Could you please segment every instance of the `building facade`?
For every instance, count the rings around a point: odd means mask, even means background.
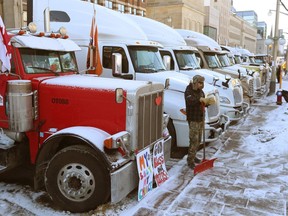
[[[233,0],[199,0],[195,1],[185,0],[86,0],[106,7],[121,13],[128,13],[147,17],[161,22],[174,28],[186,29],[206,34],[222,45],[237,46],[248,49],[252,52],[256,52],[257,33],[257,29],[235,13],[231,12],[233,4]],[[3,18],[7,28],[18,28],[27,25],[27,6],[31,0],[0,0],[0,14]],[[254,23],[256,15],[252,13],[253,16],[252,23]]]
[[[161,22],[166,24],[174,28],[187,29],[199,32],[203,32],[204,23],[205,15],[204,4],[204,0],[193,1],[183,0],[147,0],[146,9],[147,17]]]
[[[85,1],[92,2],[111,9],[122,13],[126,13],[133,14],[141,16],[146,16],[146,0],[82,0]]]
[[[25,23],[25,12],[24,14],[25,8],[27,12],[27,8],[24,7],[27,6],[27,0],[0,0],[0,14],[2,18],[5,23],[6,28],[19,28],[26,25],[28,23]]]

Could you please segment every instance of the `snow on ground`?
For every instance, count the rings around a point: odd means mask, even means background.
[[[169,184],[165,183],[160,187],[153,190],[149,195],[139,202],[137,200],[137,190],[134,191],[126,198],[118,204],[106,204],[93,211],[82,214],[74,214],[57,209],[49,198],[45,192],[34,192],[32,188],[28,185],[21,185],[13,183],[0,182],[0,215],[56,215],[54,216],[70,215],[131,215],[140,209],[145,208],[149,209],[153,212],[149,204],[153,198],[162,196],[173,188],[181,193],[177,198],[177,202],[183,201],[186,206],[194,204],[196,208],[201,208],[202,203],[198,201],[193,201],[191,197],[187,197],[187,193],[200,187],[206,187],[209,182],[207,178],[204,181],[200,173],[193,179],[193,173],[186,168],[186,156],[181,161],[175,162],[173,166],[169,171]],[[224,172],[225,168],[221,165],[225,164],[225,157],[230,158],[234,156],[240,161],[245,152],[249,152],[265,162],[265,157],[269,158],[284,157],[288,158],[288,146],[287,141],[288,137],[287,133],[288,127],[288,106],[284,99],[282,106],[276,106],[276,94],[257,100],[256,105],[259,106],[271,107],[271,110],[263,116],[259,109],[253,109],[250,114],[259,117],[259,125],[251,127],[244,137],[238,138],[243,141],[240,147],[244,150],[242,155],[233,151],[225,152],[225,148],[215,148],[214,156],[221,155],[222,159],[215,162],[215,172]],[[252,190],[247,189],[245,192],[248,197],[254,196],[258,199],[265,196],[266,190]],[[172,196],[166,200],[159,201],[163,206],[172,204],[175,197]],[[282,89],[288,90],[288,78],[284,79]],[[269,189],[271,193],[276,192],[280,189],[276,186]],[[216,211],[219,208],[224,208],[215,203],[212,209]],[[246,175],[250,182],[254,175],[252,172]],[[239,178],[236,183],[240,185],[247,180]],[[256,124],[247,119],[244,125]],[[244,166],[254,162],[251,158],[251,161],[246,161]],[[287,179],[287,176],[279,176],[279,178]],[[192,178],[194,183],[188,185]],[[242,127],[237,125],[231,127],[233,128]],[[269,122],[269,124],[261,124],[261,122]],[[185,176],[180,179],[179,176]],[[148,210],[147,215],[151,213]],[[227,144],[226,148],[230,147]]]

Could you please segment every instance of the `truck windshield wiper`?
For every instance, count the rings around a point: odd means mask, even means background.
[[[180,68],[182,69],[180,70],[194,70],[196,68],[189,66],[185,66]]]
[[[140,71],[146,73],[153,73],[158,71],[154,68],[144,68]]]
[[[38,69],[48,71],[56,75],[56,76],[60,76],[58,75],[60,74],[48,68],[40,67],[32,66],[28,66],[28,68]]]

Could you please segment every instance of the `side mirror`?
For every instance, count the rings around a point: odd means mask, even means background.
[[[168,77],[165,81],[165,87],[163,88],[168,89],[170,85],[170,79]]]
[[[118,102],[118,104],[123,102],[123,97],[124,99],[123,94],[123,89],[121,88],[116,88],[115,93],[115,99],[117,104]]]
[[[239,68],[238,70],[238,75],[239,73],[238,78],[241,79],[241,72]]]
[[[112,73],[113,77],[118,77],[124,79],[131,80],[133,79],[133,75],[131,74],[122,73],[122,55],[119,53],[113,53],[112,56]]]
[[[227,81],[231,80],[231,76],[227,74],[225,76],[225,80],[229,80]]]
[[[229,88],[229,84],[228,84],[231,79],[231,76],[227,74],[226,73],[225,78],[226,82],[222,82],[222,85],[225,87]]]
[[[201,58],[200,57],[196,57],[199,65],[201,65]]]
[[[166,69],[167,70],[171,70],[171,57],[168,55],[164,55],[163,58],[163,62]]]
[[[213,76],[213,85],[215,86],[217,81],[219,80],[219,77],[217,76]]]
[[[112,72],[113,76],[116,76],[117,77],[121,75],[122,73],[122,55],[118,53],[113,53],[112,56]]]

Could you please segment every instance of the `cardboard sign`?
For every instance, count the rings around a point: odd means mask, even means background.
[[[153,154],[153,171],[155,179],[157,186],[159,186],[165,182],[168,178],[169,177],[168,174],[165,163],[164,155],[164,151],[163,140],[154,145]]]
[[[145,197],[148,193],[148,192],[152,191],[153,187],[153,171],[152,160],[152,156],[150,153],[150,148],[147,148],[136,155],[137,165],[138,172],[139,176],[138,193],[138,201],[139,201]]]

